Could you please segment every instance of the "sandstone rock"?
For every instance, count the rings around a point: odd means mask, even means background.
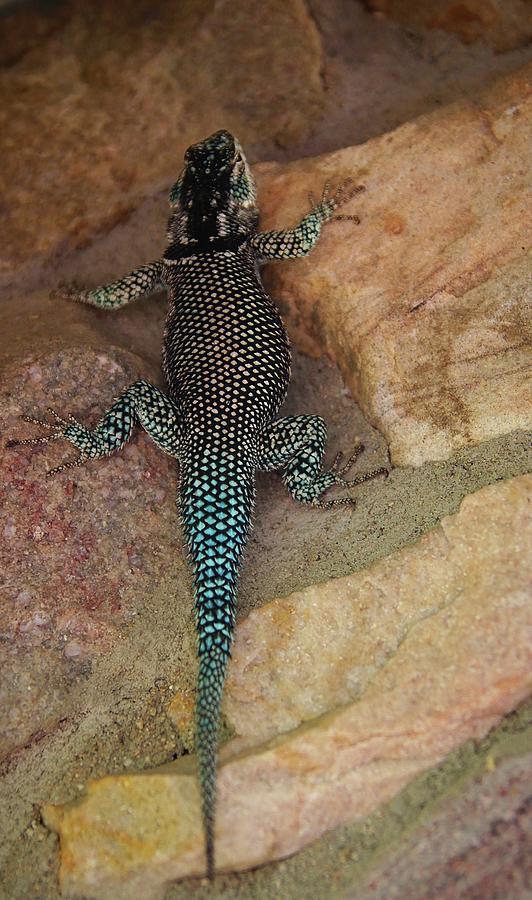
[[[526,164],[531,138],[532,101],[528,89],[531,66],[496,84],[478,103],[464,101],[422,117],[364,145],[283,167],[271,165],[261,167],[261,187],[271,214],[265,226],[282,228],[302,215],[307,191],[327,181],[339,182],[351,175],[368,188],[345,209],[359,214],[363,222],[356,229],[350,222],[331,225],[311,258],[271,268],[267,282],[274,295],[280,298],[293,336],[307,352],[327,352],[337,362],[350,389],[370,419],[388,438],[393,460],[397,465],[418,465],[429,459],[447,459],[457,448],[532,425],[530,247],[530,170]]]
[[[499,53],[526,44],[532,37],[532,16],[530,5],[524,0],[462,0],[424,0],[423,4],[410,0],[368,0],[369,6],[374,10],[399,21],[409,27],[423,26],[430,29],[440,29],[458,35],[464,43],[469,44],[480,39],[488,40]]]
[[[357,699],[308,721],[302,726],[242,753],[239,740],[227,746],[219,775],[220,798],[217,834],[219,869],[244,869],[294,852],[330,828],[362,816],[399,791],[416,774],[433,765],[468,738],[480,739],[527,694],[532,684],[532,640],[530,547],[532,476],[525,476],[481,490],[464,501],[459,512],[414,546],[367,570],[364,602],[388,607],[396,622],[395,651],[382,663],[391,642],[384,628],[381,641],[370,635],[368,656],[375,670]],[[204,871],[197,782],[190,759],[137,775],[111,777],[90,783],[80,803],[44,808],[46,822],[61,833],[61,881],[63,892],[100,898],[162,897],[167,881]],[[313,589],[300,599],[301,611],[291,613],[301,634],[301,652],[298,658],[296,641],[279,634],[287,619],[266,606],[258,615],[278,624],[276,636],[256,626],[256,650],[249,632],[238,650],[250,660],[263,657],[262,694],[252,700],[268,717],[274,709],[267,686],[283,682],[275,673],[284,652],[272,653],[269,673],[262,641],[276,637],[285,649],[295,694],[311,680],[305,622],[316,628],[312,603],[323,605],[325,638],[322,634],[313,654],[317,666],[325,653],[335,670],[325,701],[321,687],[323,671],[315,681],[316,713],[327,703],[342,702],[353,692],[351,662],[339,667],[334,661],[336,647],[326,645],[341,629],[334,622],[334,592],[324,584],[323,597]],[[356,601],[351,612],[360,628],[368,621]],[[347,655],[358,649],[352,638],[339,650]],[[296,606],[287,600],[273,603],[276,612]],[[302,720],[309,710],[308,699],[296,715]],[[259,739],[265,733],[255,726],[254,736]],[[347,617],[347,603],[337,613]],[[350,579],[341,580],[349,593]]]
[[[333,708],[346,704],[377,690],[385,691],[389,671],[398,672],[398,658],[404,659],[407,671],[416,671],[416,653],[420,653],[419,673],[428,651],[420,649],[416,635],[427,641],[433,619],[446,631],[455,625],[454,603],[466,594],[472,617],[482,615],[483,596],[501,590],[513,561],[526,569],[526,536],[532,524],[527,514],[526,485],[532,486],[532,479],[516,480],[500,487],[488,488],[464,499],[459,515],[444,519],[440,527],[422,537],[417,543],[392,554],[367,570],[304,589],[251,612],[238,629],[226,690],[225,713],[238,738],[230,747],[233,752],[299,726]],[[529,589],[532,602],[532,567],[518,575]],[[449,690],[440,671],[441,686],[445,695]],[[496,634],[491,637],[496,644],[501,636]],[[438,641],[431,634],[431,645]]]
[[[306,134],[321,106],[322,86],[320,81],[321,47],[315,24],[302,0],[279,1],[256,7],[240,0],[230,10],[212,0],[171,4],[137,0],[120,10],[120,15],[102,0],[90,5],[74,0],[67,15],[62,6],[35,15],[22,11],[12,12],[0,46],[0,56],[5,62],[0,91],[0,112],[2,225],[0,271],[11,271],[28,257],[87,242],[92,236],[126,218],[148,188],[173,182],[182,164],[182,153],[188,144],[223,126],[236,131],[246,144],[272,148]]]

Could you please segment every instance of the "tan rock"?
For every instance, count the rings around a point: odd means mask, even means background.
[[[336,641],[342,635],[341,616],[350,628],[349,605],[330,584],[301,594],[298,611],[292,598],[274,602],[255,615],[255,630],[239,634],[237,656],[259,661],[259,672],[247,671],[249,692],[255,675],[262,677],[262,689],[250,705],[285,726],[272,697],[286,698],[288,681],[306,696],[300,706],[293,699],[292,722],[354,695],[350,654],[360,651],[373,670],[358,698],[258,747],[239,754],[239,741],[228,745],[219,775],[220,796],[217,835],[219,869],[242,869],[291,854],[329,829],[366,814],[399,791],[411,779],[469,738],[480,739],[528,693],[532,684],[532,579],[530,556],[532,476],[525,476],[483,489],[465,500],[458,514],[443,520],[442,525],[415,545],[357,575],[340,581],[351,601],[354,624],[371,630],[365,654],[352,635],[342,641],[343,666],[335,662]],[[204,871],[197,782],[189,759],[150,772],[106,778],[89,784],[86,797],[78,803],[44,808],[46,822],[61,833],[61,885],[66,893],[101,898],[162,897],[168,881]],[[363,605],[376,604],[382,611],[368,615],[354,596],[355,583],[363,585]],[[322,654],[332,666],[331,685],[323,691]],[[389,652],[393,641],[384,621],[387,614],[396,622],[395,652]],[[323,608],[323,632],[315,638],[319,615],[313,605]],[[319,672],[312,687],[310,647]],[[274,671],[286,662],[291,672],[285,679]],[[288,620],[294,634],[286,640],[281,632]],[[233,674],[228,688],[234,695],[239,673]],[[232,697],[233,709],[242,708],[242,697]],[[254,739],[264,735],[254,719]],[[341,603],[335,624],[335,596]],[[300,652],[296,644],[295,631],[300,631]],[[308,621],[312,639],[303,634]],[[270,641],[271,656],[263,643]]]
[[[3,71],[0,92],[0,195],[2,199],[0,270],[10,271],[33,254],[47,254],[61,246],[85,244],[92,236],[126,218],[144,194],[155,186],[171,185],[181,167],[183,150],[192,142],[223,126],[235,131],[246,144],[273,148],[306,135],[319,110],[323,91],[320,79],[322,50],[315,23],[302,0],[278,0],[259,6],[239,0],[231,5],[231,16],[223,5],[207,0],[174,4],[129,2],[119,12],[101,0],[89,5],[79,1],[69,4],[69,16],[62,8],[31,15],[23,10],[11,14],[0,48],[0,58],[9,63]]]
[[[397,20],[411,28],[421,26],[431,29],[440,29],[458,35],[464,43],[470,44],[479,39],[487,40],[499,52],[509,50],[526,44],[532,37],[532,10],[526,0],[455,0],[423,0],[422,4],[415,0],[369,0],[370,7],[376,11]]]
[[[238,629],[226,691],[225,714],[239,738],[230,745],[232,751],[262,742],[335,708],[385,688],[388,671],[398,672],[398,650],[408,669],[421,671],[428,650],[419,646],[417,635],[427,636],[433,618],[446,631],[456,619],[455,604],[464,594],[473,620],[481,614],[491,592],[503,592],[512,564],[524,567],[517,576],[529,589],[532,602],[532,566],[527,566],[527,537],[531,529],[526,484],[532,489],[532,478],[528,477],[485,489],[464,499],[459,515],[445,518],[440,526],[411,546],[394,553],[364,571],[306,588],[251,612]],[[466,606],[460,606],[460,620],[464,620]],[[446,696],[449,687],[442,680],[440,684]],[[502,636],[492,635],[496,643]]]
[[[311,258],[270,268],[268,282],[273,294],[279,298],[294,339],[308,352],[327,353],[337,362],[350,389],[370,419],[388,438],[394,463],[417,466],[429,459],[447,459],[457,448],[532,425],[530,244],[531,224],[530,167],[526,165],[531,139],[532,101],[528,90],[532,65],[499,83],[476,104],[464,101],[418,119],[361,146],[283,167],[271,165],[261,168],[265,208],[273,211],[265,226],[284,227],[301,216],[307,191],[327,181],[339,182],[351,175],[368,188],[345,210],[359,213],[363,223],[356,229],[350,222],[331,225]]]

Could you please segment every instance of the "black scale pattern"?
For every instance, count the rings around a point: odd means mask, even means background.
[[[229,653],[235,606],[226,601],[234,596],[239,561],[248,531],[254,492],[254,472],[258,463],[262,437],[284,398],[289,380],[290,355],[287,337],[278,312],[256,276],[255,258],[245,245],[235,252],[201,253],[165,266],[162,278],[169,288],[170,298],[163,355],[163,367],[178,414],[183,437],[180,450],[182,520],[195,567],[197,613],[200,655],[216,646]]]

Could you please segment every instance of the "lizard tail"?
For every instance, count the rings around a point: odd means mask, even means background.
[[[216,800],[216,776],[218,735],[222,692],[228,658],[228,654],[216,651],[200,658],[198,680],[196,714],[196,745],[202,801],[202,813],[204,833],[207,874],[209,879],[213,879],[215,870],[214,831]]]
[[[196,744],[201,795],[207,870],[209,878],[214,877],[215,865],[214,836],[216,797],[216,770],[218,737],[223,686],[232,640],[235,620],[236,584],[242,551],[248,535],[254,492],[254,478],[252,468],[235,463],[234,456],[226,462],[205,457],[181,475],[183,521],[194,568],[195,601],[199,664],[196,707]]]

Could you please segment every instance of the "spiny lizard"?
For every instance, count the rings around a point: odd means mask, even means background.
[[[324,223],[356,216],[337,216],[334,211],[360,190],[348,180],[332,195],[327,184],[319,203],[311,199],[311,210],[293,230],[259,232],[255,183],[239,142],[229,133],[221,130],[186,150],[184,166],[170,193],[171,214],[167,231],[168,245],[161,259],[140,267],[122,279],[90,291],[63,290],[63,295],[101,308],[117,309],[164,285],[170,295],[163,351],[163,368],[169,392],[165,393],[146,381],[137,381],[122,393],[92,431],[70,416],[65,420],[49,409],[53,422],[24,417],[46,429],[45,436],[9,444],[40,444],[63,438],[77,446],[80,456],[51,470],[49,475],[120,450],[130,438],[135,424],[140,423],[159,447],[179,461],[181,514],[194,573],[199,665],[196,708],[196,737],[208,876],[214,875],[214,830],[217,747],[222,691],[235,622],[236,584],[243,549],[248,535],[255,492],[256,470],[281,470],[286,487],[296,500],[323,508],[354,502],[350,497],[322,501],[322,494],[335,484],[355,485],[386,471],[380,468],[348,481],[344,476],[362,448],[341,468],[338,456],[330,471],[320,472],[326,441],[326,423],[316,415],[291,416],[274,420],[287,391],[290,374],[289,342],[278,311],[259,280],[258,263],[304,256],[315,246]]]

